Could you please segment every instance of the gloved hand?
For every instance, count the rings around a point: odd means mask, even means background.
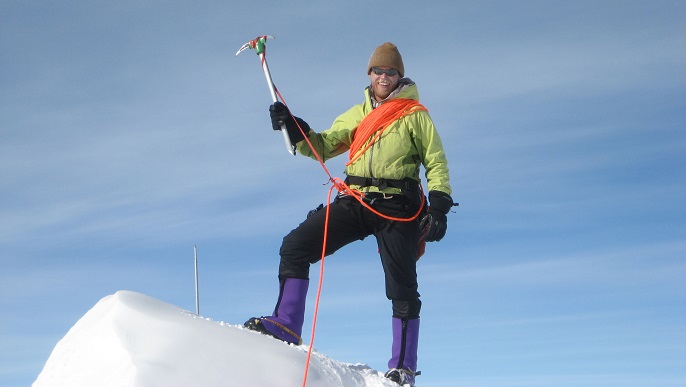
[[[303,120],[297,117],[292,116],[288,108],[281,102],[277,101],[269,107],[269,110],[273,129],[277,131],[281,131],[281,125],[285,124],[287,132],[292,143],[294,144],[305,139],[300,129],[306,134],[310,131],[309,125]]]
[[[447,230],[447,214],[454,204],[450,195],[440,191],[431,191],[429,194],[429,201],[430,203],[428,212],[423,217],[420,222],[420,238],[427,242],[439,241],[444,237]]]

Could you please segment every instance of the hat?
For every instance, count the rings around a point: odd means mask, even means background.
[[[389,42],[386,42],[376,48],[370,58],[367,71],[368,75],[373,67],[388,67],[397,69],[401,78],[404,77],[404,67],[401,55],[395,45]]]

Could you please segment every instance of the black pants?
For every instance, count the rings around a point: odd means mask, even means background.
[[[361,240],[370,235],[375,235],[385,275],[386,295],[393,303],[393,316],[400,318],[418,318],[421,307],[418,290],[416,264],[419,236],[418,219],[410,222],[390,221],[374,214],[363,206],[355,199],[347,196],[337,198],[330,206],[327,247],[326,256],[330,255],[342,247],[356,240]],[[319,261],[321,257],[326,207],[314,213],[284,238],[280,251],[281,260],[279,270],[279,278],[296,278],[309,279],[309,266]],[[389,199],[376,199],[371,206],[378,212],[398,218],[407,218],[415,214],[419,204],[410,202],[405,196],[400,195]]]

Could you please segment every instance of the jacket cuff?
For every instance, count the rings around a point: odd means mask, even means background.
[[[433,190],[435,191],[430,191],[429,196],[430,208],[434,210],[438,210],[444,214],[448,213],[454,204],[451,196],[443,192]]]

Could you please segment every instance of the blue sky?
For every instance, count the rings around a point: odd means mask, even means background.
[[[450,218],[447,238],[430,245],[418,268],[423,304],[419,380],[422,386],[665,386],[686,384],[686,51],[686,4],[679,1],[465,1],[369,3],[365,2],[285,2],[29,1],[7,1],[0,5],[0,305],[0,386],[28,385],[35,379],[57,341],[101,298],[122,289],[140,292],[193,311],[194,307],[193,245],[199,251],[201,313],[208,318],[237,324],[274,308],[279,241],[327,196],[326,176],[314,161],[286,154],[280,135],[271,131],[267,108],[271,100],[255,54],[233,55],[242,44],[262,34],[273,34],[267,52],[273,78],[293,112],[317,130],[326,129],[337,115],[362,99],[367,61],[374,48],[387,40],[396,43],[446,146],[457,208]],[[385,299],[381,266],[372,239],[345,248],[327,259],[315,348],[333,358],[384,369],[390,350],[390,302]],[[334,175],[342,175],[343,160],[333,159],[328,167]],[[309,332],[315,289],[311,287],[305,332]],[[316,283],[319,265],[311,270]]]

